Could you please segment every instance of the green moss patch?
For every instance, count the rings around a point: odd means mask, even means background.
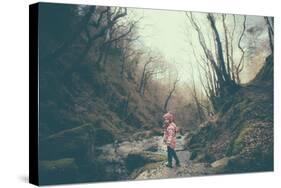
[[[255,128],[251,127],[248,126],[248,127],[243,128],[240,132],[237,138],[234,140],[232,150],[232,154],[236,154],[240,152],[242,149],[244,145],[244,140],[246,136],[250,134],[253,130]]]

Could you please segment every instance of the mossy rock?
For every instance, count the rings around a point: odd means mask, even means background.
[[[216,159],[211,155],[206,152],[207,151],[203,151],[199,153],[197,153],[197,155],[194,160],[195,162],[204,163],[210,163],[214,161]]]
[[[232,152],[228,153],[231,155],[237,155],[237,158],[231,160],[227,168],[229,172],[248,172],[265,171],[269,171],[273,170],[273,142],[272,138],[273,134],[272,124],[270,123],[258,122],[254,122],[247,126],[243,127],[240,131],[238,135],[234,140],[232,144]]]
[[[130,175],[130,176],[132,179],[136,179],[138,175],[145,171],[149,171],[150,170],[159,168],[162,164],[163,166],[163,162],[157,162],[153,163],[149,163],[140,168],[134,170]]]
[[[146,151],[155,152],[159,151],[158,150],[158,145],[156,144],[154,145],[152,145],[146,149]]]
[[[227,166],[228,163],[231,158],[229,157],[225,157],[223,158],[218,160],[212,163],[211,164],[212,167],[215,168],[222,168],[226,166]]]
[[[190,160],[193,160],[197,157],[198,153],[196,151],[192,151],[191,153]]]
[[[153,163],[162,161],[166,160],[166,156],[165,155],[157,154],[153,152],[149,152],[148,151],[144,152],[141,152],[128,154],[127,158],[125,159],[125,163],[127,168],[130,174],[133,170],[134,170],[143,166],[148,163]]]
[[[222,169],[220,169],[220,172],[225,173],[237,173],[254,172],[273,171],[273,157],[272,153],[263,154],[262,151],[258,150],[255,151],[257,152],[252,152],[250,156],[240,155],[238,155],[234,158],[230,159],[227,165]]]
[[[194,133],[190,136],[189,137],[187,143],[188,141],[187,147],[192,150],[200,148],[202,148],[206,147],[209,143],[209,141],[215,139],[219,135],[219,131],[218,131],[217,127],[213,126],[213,124],[209,123],[207,123],[207,126],[202,127],[198,129],[196,133]]]
[[[114,142],[114,138],[115,138],[113,134],[109,131],[105,129],[97,129],[96,132],[95,137],[95,141],[94,141],[96,145],[100,146],[103,145],[110,143],[113,143]]]
[[[81,155],[81,153],[86,153],[87,149],[87,144],[89,141],[89,133],[92,128],[93,128],[91,124],[87,124],[76,128],[66,130],[52,135],[43,140],[39,143],[39,149],[40,159],[45,160],[52,160],[60,158],[75,157],[79,158]]]
[[[54,134],[41,141],[40,142],[39,149],[40,159],[45,160],[52,160],[60,158],[74,157],[78,160],[84,160],[86,154],[87,154],[92,143],[98,146],[105,144],[112,143],[114,139],[114,135],[109,131],[105,129],[99,128],[95,128],[95,125],[91,124],[85,124],[85,125],[70,129]]]
[[[64,158],[62,159],[49,161],[43,160],[44,161],[39,161],[39,181],[40,185],[44,185],[58,183],[70,183],[78,181],[78,167],[76,163],[74,158]]]
[[[66,158],[57,160],[49,161],[44,161],[44,160],[39,162],[39,165],[41,169],[47,171],[51,171],[59,169],[77,169],[77,167],[75,163],[75,159],[73,158]]]

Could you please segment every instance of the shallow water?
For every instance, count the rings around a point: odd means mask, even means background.
[[[101,158],[107,160],[107,159],[114,160],[118,160],[118,159],[126,157],[128,154],[132,153],[136,153],[144,151],[149,151],[157,153],[166,155],[166,147],[167,147],[163,142],[163,137],[161,136],[156,136],[147,139],[131,141],[126,141],[116,144],[109,144],[102,146],[97,149],[101,151],[100,159]],[[183,161],[187,161],[188,160],[190,156],[190,152],[184,149],[184,140],[187,135],[187,134],[183,135],[178,136],[177,141],[176,151],[177,151],[179,159]]]

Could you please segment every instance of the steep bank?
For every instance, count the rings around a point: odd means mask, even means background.
[[[40,9],[39,21],[46,24],[39,24],[39,59],[40,63],[39,70],[39,99],[39,162],[40,184],[72,183],[79,182],[113,180],[117,179],[113,171],[111,175],[105,171],[107,161],[98,160],[93,157],[98,155],[98,147],[118,141],[130,140],[134,133],[142,133],[148,130],[150,131],[138,136],[145,138],[160,134],[161,124],[162,104],[154,94],[148,91],[144,94],[139,94],[139,70],[137,65],[141,60],[137,58],[126,59],[126,66],[124,58],[125,49],[120,45],[129,39],[125,34],[123,38],[115,39],[110,43],[105,31],[116,32],[113,36],[123,34],[124,31],[115,30],[112,24],[108,25],[107,18],[102,11],[113,11],[106,7],[80,7],[75,5],[65,6],[61,5],[55,6],[51,4],[41,4]],[[91,24],[101,22],[94,29]],[[121,29],[129,29],[128,24]],[[114,25],[120,17],[116,17]],[[104,19],[96,19],[99,17]]]
[[[260,171],[273,171],[273,60],[272,55],[267,58],[264,66],[254,80],[250,83],[242,87],[226,101],[219,111],[217,121],[213,122],[207,122],[191,135],[187,146],[192,152],[192,158],[194,161],[207,162],[211,163],[215,168],[212,172],[217,173],[253,172]]]

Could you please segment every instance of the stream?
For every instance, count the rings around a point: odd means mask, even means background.
[[[150,166],[150,168],[144,168],[145,164],[133,170],[142,169],[132,177],[131,174],[133,172],[128,172],[126,165],[126,160],[130,154],[138,154],[144,152],[149,152],[152,154],[159,155],[166,159],[167,154],[166,151],[166,145],[163,144],[163,140],[162,136],[154,136],[150,138],[146,139],[130,141],[126,141],[116,144],[108,144],[98,148],[100,152],[99,157],[100,161],[101,160],[107,161],[109,165],[107,170],[112,170],[117,174],[123,179],[135,179],[139,180],[150,179],[169,178],[194,176],[203,175],[207,173],[208,164],[204,163],[194,163],[190,160],[191,152],[185,149],[184,145],[186,143],[185,139],[189,133],[185,133],[187,134],[177,136],[177,141],[176,152],[181,163],[180,167],[173,166],[173,168],[169,168],[165,166],[166,160],[151,162],[149,164],[155,164]]]

